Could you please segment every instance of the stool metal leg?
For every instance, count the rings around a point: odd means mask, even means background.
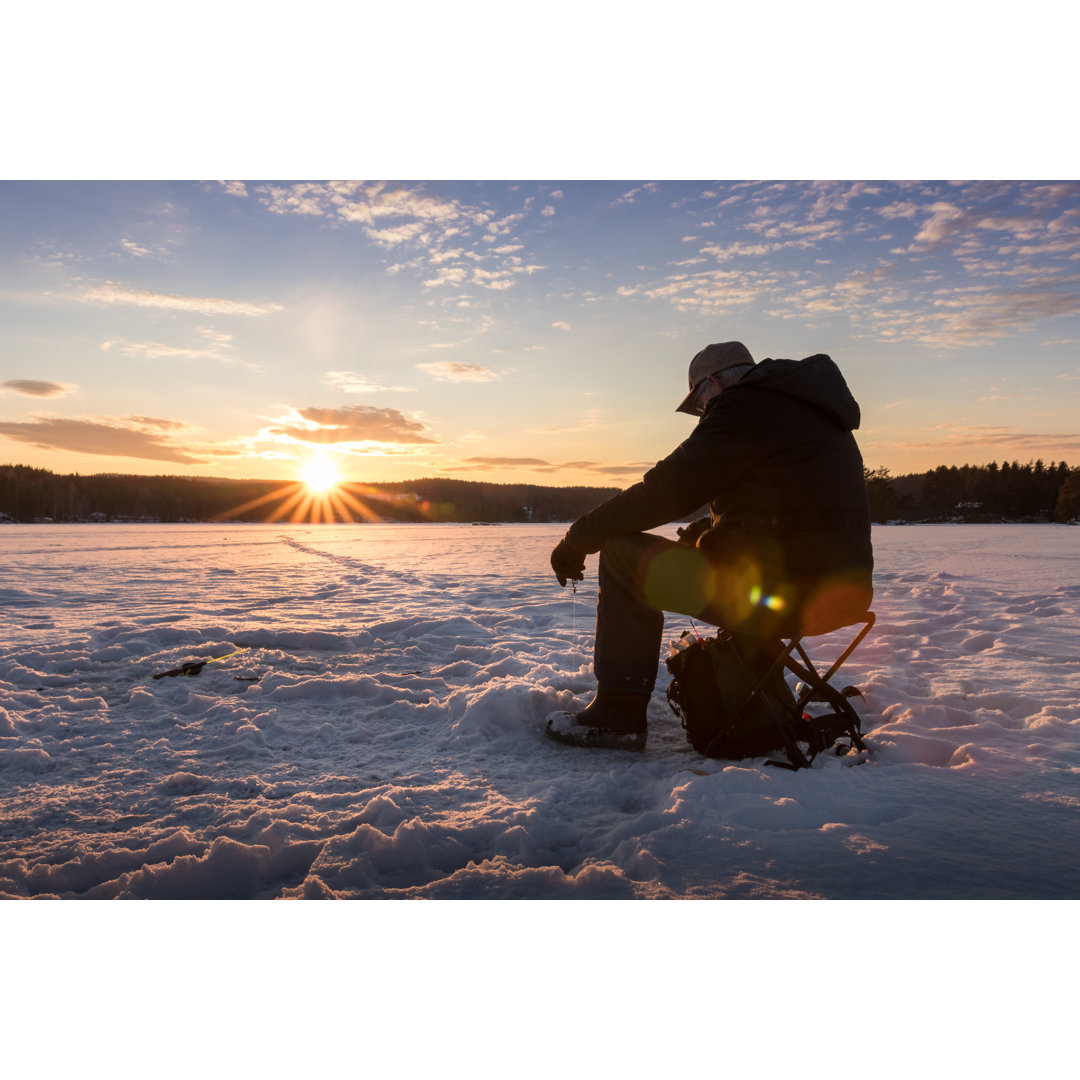
[[[876,615],[868,611],[865,617],[848,625],[861,625],[859,632],[823,675],[816,668],[803,645],[803,636],[793,636],[784,643],[763,677],[756,676],[729,632],[721,631],[719,635],[730,647],[746,677],[750,691],[737,716],[755,700],[762,700],[785,742],[784,751],[792,769],[807,768],[826,745],[832,745],[841,734],[848,735],[854,748],[862,751],[866,748],[860,732],[861,720],[845,696],[831,685],[829,680],[836,674],[873,627]],[[805,683],[806,687],[797,699],[793,715],[789,716],[763,689],[783,670],[791,671]],[[834,713],[808,719],[804,717],[803,708],[816,696],[832,707]],[[809,738],[810,757],[805,756],[798,745],[798,737]],[[839,723],[831,725],[823,722],[834,716]],[[798,653],[799,661],[793,659],[793,653]]]

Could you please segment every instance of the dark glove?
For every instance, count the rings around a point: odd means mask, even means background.
[[[696,546],[697,541],[700,536],[711,527],[711,518],[701,518],[682,528],[677,528],[677,534],[679,538],[678,543],[689,546]]]
[[[564,538],[552,551],[550,561],[560,586],[565,587],[567,580],[583,580],[583,573],[585,566],[585,553],[571,544]]]

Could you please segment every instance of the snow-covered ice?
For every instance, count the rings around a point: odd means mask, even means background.
[[[77,898],[596,898],[1073,899],[1080,894],[1080,529],[1064,526],[913,526],[875,528],[877,627],[843,670],[866,694],[867,761],[820,757],[811,771],[795,772],[698,758],[664,700],[664,667],[650,709],[650,740],[644,755],[571,749],[544,738],[545,715],[588,699],[596,557],[575,595],[556,584],[546,560],[564,525],[223,525],[0,525],[0,896]],[[154,674],[213,656],[198,676],[153,678]],[[668,635],[676,638],[690,620],[672,615]]]

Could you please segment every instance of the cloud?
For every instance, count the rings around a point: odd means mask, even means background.
[[[1074,433],[1059,434],[1023,432],[1011,427],[999,426],[957,426],[943,425],[935,430],[952,432],[945,440],[903,444],[905,449],[921,449],[958,448],[980,446],[994,447],[1002,451],[1031,452],[1043,451],[1056,455],[1080,448],[1080,434]]]
[[[998,248],[999,254],[1018,254],[1023,256],[1064,254],[1068,255],[1073,259],[1080,258],[1080,235],[1075,234],[1038,244],[1008,245]]]
[[[872,269],[857,271],[838,281],[826,290],[836,294],[838,300],[845,305],[872,294],[878,297],[880,302],[891,302],[896,298],[895,287],[892,283],[897,271],[895,264],[878,265]]]
[[[585,461],[578,461],[555,463],[539,458],[486,456],[465,458],[453,467],[455,471],[475,471],[517,469],[545,473],[586,472],[601,476],[618,477],[631,476],[640,477],[653,463],[640,462],[621,465],[615,465]]]
[[[220,332],[208,327],[198,327],[197,331],[207,343],[201,347],[181,346],[152,341],[132,342],[113,340],[102,342],[101,351],[115,351],[123,355],[151,361],[162,360],[212,361],[232,364],[236,359],[231,355],[232,335]]]
[[[921,203],[910,201],[892,203],[876,211],[881,217],[915,219],[921,217],[922,221],[909,245],[895,249],[894,254],[923,255],[945,244],[955,244],[955,255],[971,254],[994,242],[988,234],[1004,233],[1008,244],[998,248],[998,255],[1068,255],[1080,251],[1079,211],[1075,206],[1056,217],[1051,216],[1060,201],[1077,194],[1075,185],[1020,185],[989,183],[967,185],[955,185],[949,199],[934,198],[928,189],[921,192],[927,200]],[[1009,211],[1002,213],[1000,208],[1006,199],[1010,204]]]
[[[891,321],[891,328],[896,338],[913,338],[927,344],[950,347],[987,345],[999,338],[1026,331],[1044,319],[1080,315],[1080,295],[1074,292],[1045,289],[1020,289],[974,295],[956,294],[937,298],[928,312],[895,313]]]
[[[627,204],[632,204],[636,202],[640,196],[656,194],[659,189],[658,182],[648,182],[639,187],[630,189],[621,196],[614,200],[612,205]]]
[[[38,416],[32,422],[0,423],[0,435],[38,448],[98,455],[156,460],[185,464],[201,464],[204,460],[169,442],[161,433],[180,429],[186,426],[174,421],[143,417],[85,420]]]
[[[543,459],[524,457],[470,457],[464,460],[472,465],[491,468],[514,467],[529,467],[538,466],[546,468],[555,468],[551,463]]]
[[[477,268],[473,272],[472,282],[493,291],[502,291],[511,288],[514,283],[512,276],[505,272],[493,272]]]
[[[119,242],[119,246],[124,249],[126,253],[136,257],[150,257],[161,253],[161,251],[149,248],[125,237]]]
[[[428,253],[427,257],[427,261],[432,264],[437,265],[452,259],[458,259],[467,254],[463,248],[459,247],[447,249],[437,249]],[[418,261],[415,265],[419,266],[422,262]],[[512,250],[517,249],[512,246],[509,247]],[[503,251],[500,247],[496,252]]]
[[[17,379],[0,382],[0,389],[5,389],[17,393],[37,397],[56,397],[74,392],[78,387],[74,384],[46,381]]]
[[[426,194],[421,187],[393,187],[387,182],[340,181],[327,183],[298,183],[285,186],[263,185],[256,189],[258,197],[272,213],[334,217],[343,221],[373,226],[383,220],[397,218],[444,224],[461,220],[486,223],[491,214],[462,205],[453,199],[442,199]]]
[[[424,433],[428,430],[421,422],[407,418],[397,409],[355,405],[336,409],[312,407],[296,410],[292,421],[267,430],[270,436],[304,443],[321,445],[375,442],[389,444],[432,444],[438,441]]]
[[[590,430],[594,430],[604,424],[602,411],[598,409],[586,410],[581,420],[577,423],[528,429],[529,434],[546,434],[574,432]]]
[[[328,371],[325,376],[327,384],[343,393],[355,394],[375,392],[416,392],[416,387],[394,386],[388,386],[369,382],[367,377],[351,371]]]
[[[878,195],[881,191],[880,187],[870,183],[859,181],[854,183],[823,181],[816,181],[811,184],[811,190],[817,192],[818,197],[809,215],[814,219],[828,214],[847,211],[853,201],[864,195]]]
[[[463,382],[487,382],[499,379],[506,372],[496,372],[477,364],[451,361],[435,361],[415,364],[417,368],[426,372],[440,381]]]
[[[434,276],[423,280],[424,287],[458,286],[468,283],[478,285],[489,290],[502,291],[513,287],[516,275],[533,273],[547,267],[523,263],[521,259],[514,255],[503,259],[496,269],[490,270],[477,266],[471,268],[463,265],[443,266],[439,265]],[[442,262],[441,257],[437,253],[431,257],[433,261]],[[466,252],[465,257],[479,259],[473,252]],[[512,245],[510,250],[519,250],[521,245]],[[402,268],[399,265],[391,269],[395,272]],[[493,249],[497,252],[503,249]]]
[[[1034,218],[1021,216],[1005,217],[990,216],[982,218],[975,222],[975,228],[986,230],[1011,233],[1019,240],[1031,239],[1043,231],[1045,227],[1045,222]]]
[[[706,245],[700,249],[701,254],[712,256],[719,262],[725,262],[737,257],[760,257],[779,250],[786,245],[780,244],[758,243],[751,243],[740,241],[735,241],[728,244],[715,243]]]
[[[460,285],[467,279],[468,273],[467,268],[459,266],[439,267],[435,276],[423,281],[425,287],[437,287],[447,285]]]
[[[282,305],[208,297],[197,297],[158,293],[132,288],[111,281],[101,285],[88,288],[76,297],[81,301],[107,305],[125,305],[197,312],[203,314],[226,315],[261,316],[284,310]]]
[[[249,193],[244,182],[238,181],[228,181],[220,180],[215,182],[221,186],[225,194],[236,197],[247,198]]]
[[[488,221],[486,224],[486,228],[489,235],[486,239],[493,240],[496,236],[508,235],[513,232],[513,227],[520,221],[524,220],[525,216],[523,213],[512,213],[500,219]]]
[[[604,476],[623,477],[629,476],[640,477],[655,463],[633,463],[622,465],[615,465],[599,463],[581,462],[583,463],[568,463],[561,468],[569,469],[574,468]]]
[[[545,270],[545,266],[524,263],[518,256],[510,256],[503,261],[497,270],[491,271],[478,267],[474,268],[471,282],[486,288],[496,290],[504,290],[510,288],[514,285],[514,276],[522,274],[530,275],[539,270]]]
[[[774,291],[780,279],[778,274],[769,272],[710,270],[693,274],[687,273],[671,275],[662,283],[633,287],[620,287],[615,291],[622,296],[631,296],[640,293],[650,299],[667,299],[679,310],[685,312],[706,312],[711,315],[721,314],[736,306],[750,303]]]
[[[908,200],[899,202],[892,203],[880,208],[877,213],[889,220],[898,218],[913,219],[921,211],[918,203]]]
[[[681,312],[711,317],[737,315],[748,307],[770,318],[848,320],[856,334],[888,342],[913,341],[943,349],[980,346],[1037,327],[1041,321],[1080,315],[1075,261],[1080,259],[1080,207],[1066,203],[1080,192],[1065,185],[969,184],[866,185],[810,183],[783,187],[747,185],[753,194],[737,215],[726,219],[722,236],[695,244],[699,256],[715,262],[711,270],[690,259],[667,262],[668,277],[616,283],[615,295],[666,301]],[[893,222],[900,245],[883,252],[882,219]],[[825,262],[815,256],[832,254],[842,241],[844,258]],[[863,259],[855,246],[860,239],[868,245]]]
[[[1033,206],[1040,211],[1057,206],[1063,199],[1077,196],[1080,192],[1080,183],[1073,181],[1058,183],[1036,184],[1021,191],[1019,197],[1020,201]]]
[[[512,254],[525,247],[512,233],[531,213],[546,222],[554,208],[529,209],[536,198],[525,198],[521,212],[509,212],[498,218],[492,207],[468,205],[456,199],[430,195],[422,185],[395,185],[385,182],[340,181],[327,183],[269,184],[255,188],[259,200],[273,213],[318,216],[340,225],[358,225],[372,242],[385,249],[413,248],[417,257],[388,266],[386,272],[393,275],[407,269],[421,272],[424,288],[462,288],[472,285],[496,292],[511,289],[519,276],[548,268],[527,263]]]
[[[765,239],[778,241],[770,250],[780,250],[787,247],[802,249],[809,248],[824,240],[841,236],[843,224],[840,219],[833,218],[823,221],[800,222],[792,220],[765,219],[746,223],[744,227],[752,231],[759,232]]]
[[[563,331],[570,331],[571,327],[569,323],[558,321],[551,323],[552,328]]]
[[[427,238],[427,232],[428,226],[422,222],[407,222],[385,229],[365,228],[365,234],[378,245],[385,248],[390,248],[415,241],[425,242]]]
[[[178,431],[188,429],[188,425],[183,422],[162,418],[140,416],[120,417],[120,423],[134,425],[145,428],[154,428],[166,431]]]

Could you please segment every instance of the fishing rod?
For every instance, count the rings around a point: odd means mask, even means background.
[[[186,676],[197,676],[207,664],[217,662],[246,651],[250,647],[243,647],[230,653],[200,661],[193,661],[185,662],[178,668],[154,674],[152,679],[157,680],[165,677]]]

